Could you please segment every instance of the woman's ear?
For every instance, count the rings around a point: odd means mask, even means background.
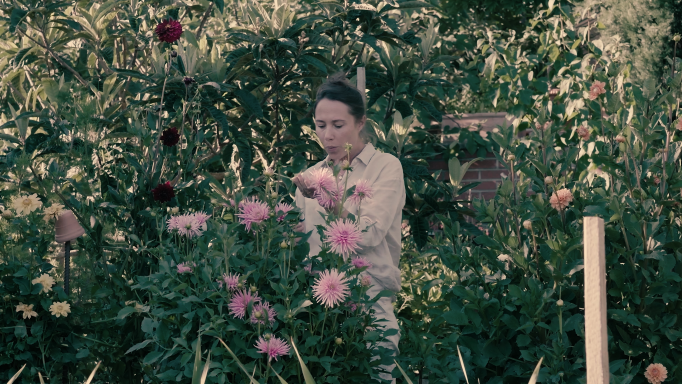
[[[357,122],[356,126],[359,126],[359,130],[362,130],[366,123],[366,115],[365,115]]]

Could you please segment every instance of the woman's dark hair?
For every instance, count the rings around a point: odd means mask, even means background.
[[[315,113],[317,105],[321,100],[326,99],[342,102],[348,106],[350,114],[358,121],[362,119],[365,114],[365,104],[361,92],[347,80],[344,73],[340,72],[329,77],[326,82],[319,87],[317,91],[315,104],[313,106],[313,116]]]

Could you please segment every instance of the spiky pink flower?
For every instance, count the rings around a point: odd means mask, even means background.
[[[197,223],[200,227],[204,225],[211,216],[207,214],[204,212],[196,212],[190,215],[197,221]]]
[[[284,356],[289,354],[290,348],[286,341],[277,337],[271,335],[265,336],[267,337],[260,336],[255,345],[259,353],[267,354],[269,360],[275,359],[276,361],[278,357]]]
[[[254,305],[251,314],[250,318],[250,322],[253,324],[268,325],[266,326],[272,327],[275,321],[277,313],[271,306],[269,302],[262,302]]]
[[[332,252],[338,253],[344,257],[345,260],[351,253],[355,254],[360,247],[358,244],[361,239],[361,232],[355,223],[347,219],[338,219],[329,225],[324,231],[326,237],[326,241],[331,247]]]
[[[189,214],[177,216],[177,222],[176,220],[177,229],[180,234],[189,238],[201,236],[202,232],[202,228],[201,227],[193,216]]]
[[[663,365],[658,363],[654,363],[649,365],[646,370],[644,374],[645,378],[649,381],[650,384],[659,384],[666,380],[667,376],[667,369]]]
[[[362,257],[354,257],[356,258],[352,258],[351,263],[354,267],[354,268],[358,269],[367,267],[371,269],[372,265],[366,258]]]
[[[328,308],[332,308],[338,304],[342,303],[349,295],[349,289],[347,280],[343,272],[339,273],[337,269],[332,269],[321,272],[320,276],[316,280],[313,286],[313,296],[322,304]]]
[[[356,184],[354,192],[347,200],[352,204],[360,204],[363,200],[372,198],[374,191],[367,180],[359,180]]]
[[[294,207],[289,204],[285,202],[280,202],[275,206],[275,210],[274,208],[276,214],[280,214],[281,212],[281,215],[277,217],[277,221],[280,222],[284,220],[286,216],[287,213],[294,209]]]
[[[190,265],[188,262],[184,262],[182,263],[177,265],[177,272],[178,274],[191,273],[192,271],[192,267],[194,267],[196,266],[193,262],[191,266]]]
[[[569,203],[573,201],[573,196],[570,190],[564,188],[557,191],[551,196],[550,201],[551,206],[558,211],[560,211],[568,207]]]
[[[316,190],[314,196],[320,206],[327,208],[332,208],[339,204],[342,194],[340,190],[339,191],[339,186],[335,184],[331,189],[320,189]]]
[[[267,204],[254,197],[252,198],[243,200],[239,205],[239,213],[236,215],[239,219],[240,223],[245,225],[247,231],[251,231],[253,224],[257,225],[268,219],[269,219],[270,209]]]
[[[306,180],[307,183],[310,188],[317,190],[321,189],[330,190],[335,189],[336,181],[330,169],[325,167],[312,170]]]
[[[355,312],[358,307],[358,306],[355,302],[351,301],[348,301],[344,303],[344,306],[346,306],[350,312]]]
[[[223,288],[223,283],[228,291],[233,291],[237,290],[239,282],[239,274],[223,274],[222,279],[219,279],[218,282],[219,288]]]
[[[246,316],[247,308],[251,305],[261,302],[261,298],[257,294],[253,294],[248,290],[243,290],[234,294],[228,305],[229,313],[233,316],[237,318],[242,319]]]

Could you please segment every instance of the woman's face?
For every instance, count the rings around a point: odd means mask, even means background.
[[[344,147],[347,143],[358,149],[362,143],[360,138],[360,134],[365,122],[365,118],[358,121],[350,114],[348,105],[342,102],[328,99],[323,99],[318,102],[315,112],[316,133],[323,145],[330,158],[335,161],[343,158],[346,154]]]

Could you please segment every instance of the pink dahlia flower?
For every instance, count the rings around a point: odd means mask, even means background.
[[[313,296],[322,304],[328,308],[332,308],[338,304],[342,303],[349,296],[349,289],[347,280],[345,276],[342,272],[340,274],[336,269],[332,269],[321,272],[321,273],[313,286]]]
[[[271,306],[269,302],[262,302],[254,305],[250,318],[250,323],[255,324],[266,325],[272,327],[273,323],[274,324],[277,313]]]
[[[595,81],[591,86],[590,88],[589,95],[590,100],[594,100],[598,98],[600,94],[604,94],[606,93],[605,86],[605,82]]]
[[[261,336],[257,341],[255,345],[259,353],[267,354],[269,360],[273,359],[277,360],[278,357],[284,356],[289,354],[290,347],[285,340],[270,335],[268,338]]]
[[[193,262],[191,266],[190,265],[188,262],[184,262],[182,263],[177,265],[177,272],[178,274],[191,273],[192,271],[192,267],[196,266]]]
[[[363,200],[367,199],[371,199],[374,192],[373,188],[369,184],[368,180],[359,180],[356,184],[354,193],[348,198],[348,201],[353,204],[360,204]]]
[[[336,182],[332,172],[329,168],[318,168],[311,171],[306,181],[309,187],[316,190],[322,189],[327,190],[332,190],[335,188]]]
[[[219,287],[222,288],[224,283],[227,290],[232,291],[233,291],[237,290],[239,282],[239,274],[223,274],[222,279],[218,280]]]
[[[277,221],[280,222],[284,220],[286,216],[286,214],[294,209],[294,207],[289,204],[285,202],[281,202],[276,205],[274,210],[276,214],[280,214],[281,212],[281,215],[277,217]]]
[[[573,202],[573,196],[570,190],[565,188],[555,192],[550,199],[550,205],[558,211],[560,211],[568,207],[569,203]]]
[[[181,25],[178,21],[170,19],[166,19],[159,24],[155,29],[155,32],[159,39],[164,42],[172,43],[179,39],[183,31]]]
[[[581,125],[577,130],[577,135],[582,139],[586,141],[589,140],[590,136],[590,132],[587,126],[583,125]]]
[[[366,274],[364,274],[360,276],[360,285],[364,287],[368,287],[371,285],[372,281],[370,276]]]
[[[663,365],[658,363],[654,363],[649,365],[645,371],[644,375],[650,384],[659,384],[666,380],[667,376],[667,369]]]
[[[201,236],[202,232],[201,227],[193,216],[188,214],[177,216],[177,229],[180,234],[185,236],[189,238]]]
[[[332,251],[341,255],[345,258],[349,256],[351,253],[355,254],[360,247],[358,244],[361,239],[361,232],[357,226],[351,220],[345,219],[338,219],[327,227],[324,231],[325,236],[327,237],[326,241],[331,247]]]
[[[246,199],[239,204],[239,213],[235,216],[239,217],[240,223],[245,225],[247,231],[251,231],[253,224],[257,225],[268,219],[269,219],[270,209],[267,204],[254,197],[251,199]]]
[[[198,226],[203,226],[207,221],[210,217],[210,215],[209,215],[204,212],[196,212],[190,215],[197,221]]]
[[[372,265],[366,258],[362,257],[356,257],[351,260],[351,264],[357,269],[368,267],[371,269]]]
[[[243,290],[236,293],[232,298],[228,305],[229,313],[233,316],[237,318],[242,319],[246,316],[248,306],[261,302],[261,298],[257,294],[253,294],[247,290]]]

